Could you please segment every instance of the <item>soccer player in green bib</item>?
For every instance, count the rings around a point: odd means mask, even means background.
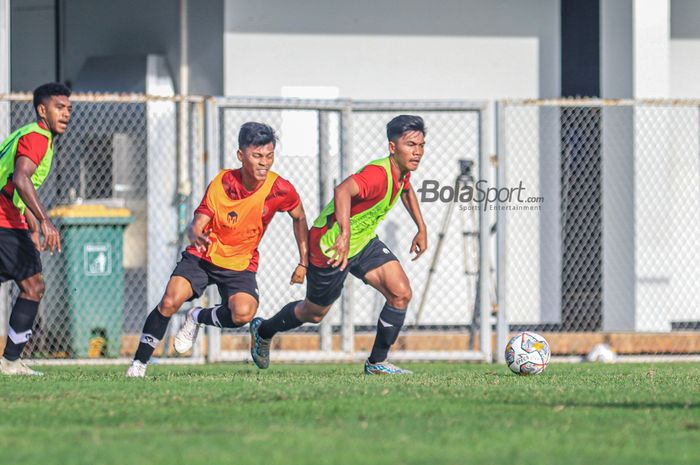
[[[254,318],[250,324],[252,358],[257,366],[262,369],[269,367],[269,354],[271,339],[276,333],[293,329],[305,323],[319,323],[340,295],[347,275],[351,273],[383,294],[386,300],[378,319],[376,336],[371,353],[364,366],[364,372],[369,375],[385,374],[389,375],[410,374],[409,370],[403,369],[387,361],[389,349],[397,339],[405,318],[406,310],[412,295],[409,280],[397,258],[377,236],[376,229],[400,197],[418,229],[410,248],[416,259],[427,250],[427,233],[416,194],[410,184],[410,174],[417,169],[423,156],[426,131],[422,117],[407,115],[394,117],[387,125],[389,156],[371,162],[355,174],[347,178],[335,189],[334,196],[315,221],[309,233],[309,259],[306,299],[289,303],[270,319]]]
[[[37,194],[37,190],[44,183],[52,167],[55,138],[65,132],[71,116],[70,89],[59,83],[49,83],[38,87],[33,93],[33,103],[36,115],[36,121],[20,128],[8,136],[0,145],[0,282],[15,281],[21,291],[11,311],[6,343],[0,363],[0,373],[7,375],[42,375],[24,364],[20,356],[32,333],[32,329],[45,288],[39,250],[61,251],[60,237]],[[44,243],[40,243],[40,234],[44,235]]]

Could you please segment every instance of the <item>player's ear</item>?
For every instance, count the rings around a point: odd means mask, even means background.
[[[393,141],[389,141],[389,151],[391,155],[395,154],[396,148],[396,143]]]
[[[47,115],[47,108],[45,103],[40,103],[36,108],[37,113],[40,119],[46,119]]]
[[[243,160],[243,154],[241,150],[239,148],[237,151],[237,159],[242,162]]]

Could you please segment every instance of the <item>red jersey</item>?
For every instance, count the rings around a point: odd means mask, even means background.
[[[0,186],[3,190],[0,193],[0,227],[5,228],[27,230],[28,226],[25,218],[14,205],[12,201],[15,189],[12,179],[9,179],[5,186]],[[48,148],[48,139],[42,135],[34,132],[26,134],[19,139],[18,144],[17,151],[15,155],[15,163],[18,158],[23,156],[28,158],[38,166],[41,162]],[[38,123],[41,128],[47,129],[42,123]]]
[[[282,177],[278,177],[275,181],[270,192],[265,199],[264,204],[262,217],[263,229],[263,234],[277,211],[287,212],[296,208],[300,203],[300,197],[291,183]],[[256,191],[249,191],[243,186],[240,169],[235,169],[227,172],[222,179],[222,184],[227,195],[234,200],[240,200],[250,196]],[[194,214],[202,214],[214,218],[214,213],[206,203],[207,196],[206,193]],[[248,271],[256,272],[258,267],[259,259],[259,252],[256,247],[249,265],[246,269]],[[210,261],[206,255],[196,250],[195,246],[188,246],[185,251],[194,256]]]
[[[375,165],[366,165],[359,173],[351,175],[359,189],[358,194],[351,199],[350,216],[353,216],[370,208],[379,202],[385,197],[388,186],[386,173],[383,167]],[[322,252],[319,246],[321,237],[336,223],[335,213],[328,217],[329,223],[320,228],[314,227],[310,229],[309,241],[310,257],[310,263],[317,267],[326,268],[328,259]],[[410,188],[410,172],[406,174],[400,182],[394,169],[392,169],[392,176],[393,180],[392,187],[391,202],[400,193]]]

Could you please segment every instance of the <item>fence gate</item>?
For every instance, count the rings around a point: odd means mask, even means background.
[[[628,357],[700,354],[700,292],[696,283],[700,250],[700,109],[697,101],[647,101],[559,100],[555,101],[505,101],[498,106],[499,180],[502,187],[525,186],[524,202],[517,205],[520,209],[498,210],[499,317],[497,354],[501,356],[507,332],[528,329],[544,333],[555,355],[583,356],[599,343],[608,343],[617,353]]]
[[[416,191],[428,180],[444,186],[454,186],[455,182],[464,184],[482,177],[485,133],[484,115],[486,107],[484,103],[370,102],[342,100],[250,99],[216,98],[207,103],[207,151],[209,155],[205,170],[195,182],[194,199],[200,198],[206,186],[204,180],[211,179],[220,168],[240,166],[235,158],[238,129],[248,120],[268,123],[279,132],[274,170],[293,183],[302,198],[310,225],[333,193],[334,186],[368,162],[387,155],[386,123],[396,115],[409,113],[423,116],[428,130],[424,161],[411,178]],[[391,355],[392,359],[418,359],[491,360],[490,318],[480,318],[479,308],[491,308],[487,279],[478,279],[485,267],[480,267],[481,248],[489,243],[479,241],[481,224],[479,208],[463,211],[449,202],[434,201],[420,203],[429,234],[429,249],[422,258],[412,263],[408,251],[417,229],[407,212],[400,206],[394,209],[378,230],[379,236],[399,258],[412,284],[413,294],[404,330]],[[321,325],[306,325],[298,330],[275,336],[272,353],[273,360],[302,361],[364,359],[373,343],[378,315],[385,301],[377,291],[349,276],[342,296]],[[305,286],[291,286],[287,283],[299,258],[289,218],[279,213],[269,227],[260,247],[261,260],[258,275],[260,294],[260,317],[270,317],[288,302],[304,298]],[[247,329],[223,330],[208,328],[208,360],[245,360],[250,358]],[[215,289],[208,297],[208,306],[219,301]],[[440,256],[432,261],[441,241]]]

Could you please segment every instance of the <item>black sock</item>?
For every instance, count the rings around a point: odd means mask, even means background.
[[[139,345],[135,355],[134,359],[144,363],[148,362],[158,344],[165,334],[170,318],[161,314],[157,307],[148,315],[144,324]]]
[[[258,334],[264,339],[270,339],[278,332],[287,331],[301,326],[304,323],[298,319],[294,313],[294,309],[300,301],[295,301],[287,304],[275,315],[261,324],[258,329]]]
[[[221,328],[234,328],[242,326],[237,324],[233,321],[231,312],[227,305],[222,304],[216,307],[200,309],[195,317],[197,322],[210,326],[213,326]]]
[[[10,316],[8,333],[6,345],[4,351],[4,358],[11,361],[17,360],[20,356],[24,347],[28,341],[32,333],[32,329],[39,307],[39,302],[29,300],[19,297],[16,301],[14,305]]]
[[[386,360],[390,347],[397,339],[402,326],[404,322],[406,313],[405,309],[398,309],[391,306],[387,303],[384,306],[380,314],[377,324],[377,332],[372,350],[369,359],[369,363],[378,363]]]

